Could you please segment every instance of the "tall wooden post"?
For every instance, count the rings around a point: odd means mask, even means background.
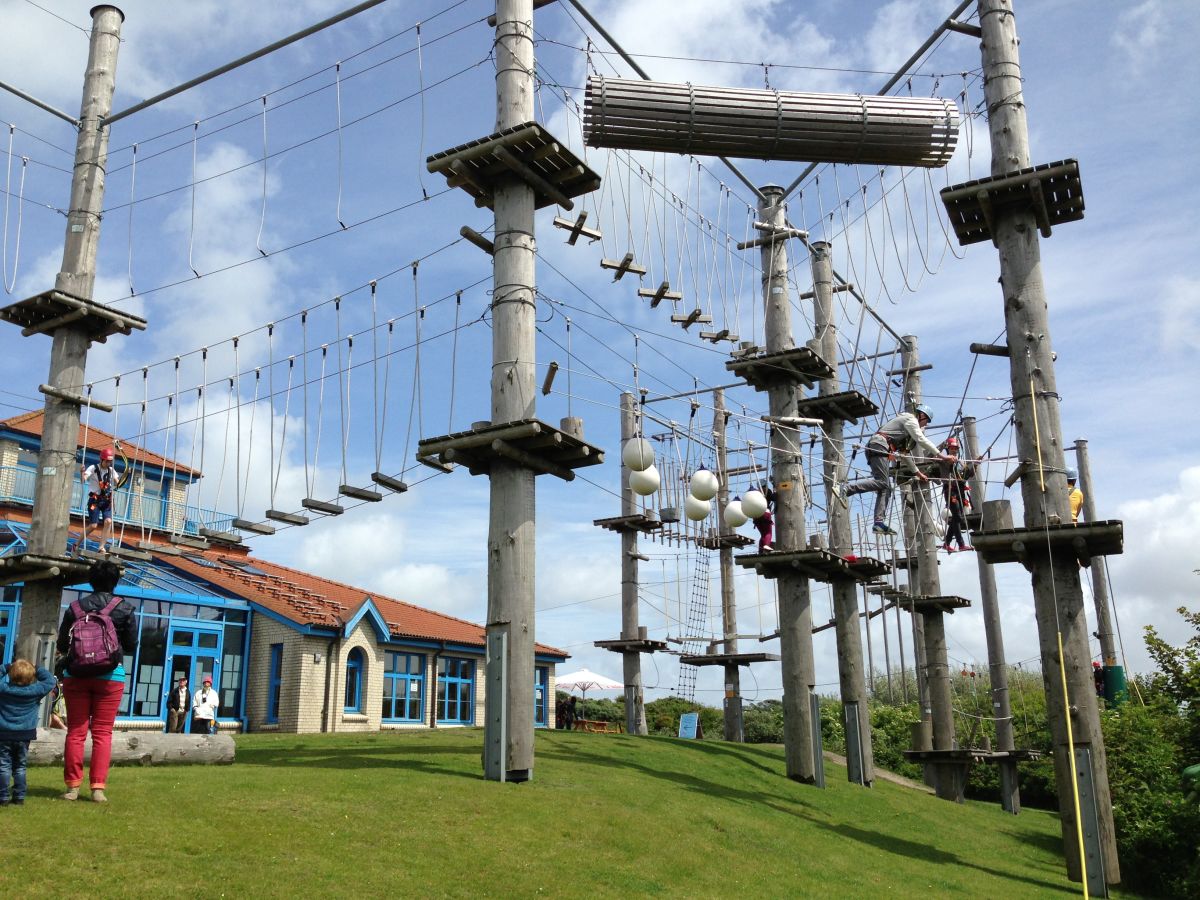
[[[631,527],[621,531],[621,599],[622,623],[621,640],[636,641],[639,637],[638,592],[639,567],[637,531]],[[644,703],[644,691],[639,650],[626,648],[623,652],[623,672],[625,699],[626,733],[645,736],[647,732]],[[637,435],[636,414],[636,399],[632,393],[621,393],[620,402],[622,446]],[[637,512],[636,501],[628,479],[629,472],[622,462],[621,473],[621,516],[634,516]]]
[[[955,733],[944,612],[928,607],[923,612],[913,614],[920,616],[925,650],[925,681],[932,721],[933,750],[954,750]],[[917,589],[913,594],[918,597],[941,597],[942,593],[938,568],[937,547],[933,510],[932,489],[928,481],[912,481],[910,494],[915,506],[916,538],[912,550],[916,564]],[[922,401],[922,392],[918,342],[916,336],[906,335],[904,361],[906,401],[914,405]],[[957,780],[947,766],[937,770],[934,787],[940,798],[953,800],[958,798]]]
[[[92,300],[94,286],[109,132],[103,120],[111,110],[123,13],[114,6],[102,5],[91,9],[93,23],[81,108],[62,265],[55,281],[55,289],[80,299]],[[76,454],[79,440],[80,408],[76,405],[48,396],[46,400],[28,548],[31,554],[59,557],[66,552],[71,491],[77,472]],[[47,635],[56,630],[63,588],[58,578],[26,582],[22,592],[21,630],[16,653],[27,659],[37,659],[38,634]],[[75,395],[82,395],[89,338],[79,325],[66,324],[53,331],[48,385]]]
[[[814,754],[814,730],[820,727],[813,717],[812,702],[815,672],[812,644],[811,596],[808,577],[790,570],[777,576],[783,693],[785,761],[787,777],[807,783],[817,782],[817,761]],[[775,547],[779,552],[796,551],[805,547],[804,490],[801,454],[784,430],[774,428],[771,435],[771,460],[776,503],[775,518],[776,524]],[[762,243],[762,263],[767,351],[771,354],[795,347],[791,326],[786,237],[782,236]],[[777,232],[786,232],[786,218],[782,187],[770,185],[763,187],[759,207],[760,219]],[[794,384],[776,381],[769,389],[769,413],[774,417],[797,417],[799,392]]]
[[[504,696],[486,695],[485,741],[490,745],[501,729],[505,745],[504,780],[525,781],[532,777],[534,721],[533,697],[535,622],[535,476],[533,470],[497,457],[490,470],[490,512],[488,546],[488,612],[486,628],[490,640],[506,634],[506,640],[493,642],[504,647]],[[497,180],[494,195],[495,231],[494,237],[493,356],[491,383],[491,411],[493,424],[536,418],[534,189],[525,181],[513,175]],[[533,0],[496,0],[496,56],[497,132],[534,119],[534,52],[532,32]]]
[[[1059,521],[1070,521],[1059,406],[1035,212],[1031,206],[997,209],[990,231],[999,253],[1017,447],[1020,458],[1036,461],[1021,478],[1025,528],[1041,528],[1055,515]],[[1068,715],[1077,757],[1089,763],[1104,877],[1111,883],[1120,881],[1105,752],[1091,670],[1086,617],[1078,567],[1040,556],[1029,559],[1046,689],[1065,853],[1070,878],[1081,879],[1083,870],[1074,799],[1076,788],[1068,736]],[[993,176],[1031,166],[1016,26],[1011,0],[978,0],[985,96],[988,111]]]
[[[1016,749],[1008,683],[1008,676],[994,567],[977,554],[981,601],[988,657],[990,686],[996,734],[996,750],[1011,751]],[[1001,803],[1005,811],[1016,814],[1020,811],[1020,800],[1016,761],[1005,760],[998,763],[1001,783]],[[975,417],[963,416],[963,459],[969,462],[978,460],[979,451]],[[980,511],[986,498],[986,485],[981,468],[977,466],[969,482],[972,496],[972,507]]]
[[[924,618],[914,612],[910,617],[913,643],[914,674],[921,719],[918,736],[914,741],[914,750],[933,750],[933,714],[928,682],[928,669],[924,625]],[[897,489],[902,505],[903,530],[908,592],[913,596],[920,596],[922,591],[917,569],[922,558],[923,535],[917,516],[918,499],[913,484],[909,483]],[[921,400],[920,373],[910,371],[920,363],[915,343],[903,343],[901,359],[904,372],[904,395],[906,408],[910,408]],[[932,768],[926,767],[926,782],[933,786]]]
[[[734,533],[724,521],[723,512],[729,501],[726,425],[727,419],[723,389],[718,388],[713,391],[713,434],[719,482],[717,498],[718,522],[718,534],[723,537]],[[719,555],[723,640],[724,653],[730,655],[738,654],[736,595],[733,578],[733,547],[723,541],[719,541]],[[744,741],[742,698],[740,692],[740,666],[734,663],[724,665],[724,737],[726,741],[740,742]]]
[[[1110,611],[1109,593],[1103,560],[1097,560],[1091,567],[1092,590],[1097,623],[1097,636],[1100,643],[1103,666],[1112,667],[1117,666],[1117,655],[1114,631]],[[1087,440],[1077,438],[1075,442],[1078,483],[1084,497],[1082,516],[1087,523],[1097,521],[1094,493],[1094,482],[1091,476]]]
[[[850,781],[869,786],[874,780],[873,752],[859,621],[857,580],[837,577],[832,583],[840,687],[847,738],[847,771]],[[825,242],[812,242],[809,247],[814,290],[814,314],[815,338],[819,354],[832,367],[833,375],[820,381],[819,394],[825,396],[839,391],[837,330],[833,315],[831,246]],[[823,471],[826,488],[826,512],[829,530],[829,549],[833,554],[844,557],[853,551],[849,512],[841,502],[833,497],[830,487],[844,482],[844,421],[832,416],[826,423],[823,441]],[[850,740],[852,732],[857,735],[857,740]]]

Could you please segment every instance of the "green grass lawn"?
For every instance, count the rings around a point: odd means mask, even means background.
[[[61,769],[32,768],[26,806],[0,809],[0,897],[323,896],[546,896],[851,897],[1048,897],[1081,893],[1064,878],[1057,817],[1034,809],[1012,818],[992,804],[948,805],[924,793],[881,782],[869,791],[846,783],[844,769],[827,765],[827,791],[787,781],[780,747],[539,731],[534,781],[520,785],[489,783],[480,776],[481,730],[451,730],[408,734],[239,736],[235,766],[116,768],[110,776],[108,805],[60,802]]]

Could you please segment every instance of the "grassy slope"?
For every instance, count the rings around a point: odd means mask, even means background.
[[[480,775],[481,732],[457,730],[433,733],[318,736],[241,735],[234,767],[117,768],[111,776],[108,806],[51,800],[62,789],[59,769],[30,769],[30,796],[24,809],[0,808],[0,896],[286,896],[298,893],[427,896],[530,895],[848,896],[930,896],[1041,897],[1076,893],[1063,874],[1056,817],[1036,810],[1011,818],[994,806],[972,803],[960,807],[885,782],[868,791],[846,784],[844,770],[828,766],[829,790],[819,791],[784,779],[781,748],[540,731],[534,782],[518,786],[484,782]]]

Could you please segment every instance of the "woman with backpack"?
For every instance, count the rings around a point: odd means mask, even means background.
[[[123,664],[124,655],[133,653],[137,645],[137,625],[133,604],[112,595],[120,578],[120,569],[115,562],[103,561],[91,566],[89,581],[95,592],[73,602],[66,610],[58,633],[57,650],[66,657],[63,685],[68,710],[64,762],[64,779],[67,789],[61,798],[71,801],[78,799],[83,772],[84,744],[90,727],[93,743],[89,775],[92,801],[106,803],[105,788],[111,757],[112,730],[124,690],[126,674]]]

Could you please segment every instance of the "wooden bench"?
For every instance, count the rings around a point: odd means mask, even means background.
[[[576,719],[574,723],[574,730],[592,733],[623,733],[624,729],[622,723],[597,720]]]

